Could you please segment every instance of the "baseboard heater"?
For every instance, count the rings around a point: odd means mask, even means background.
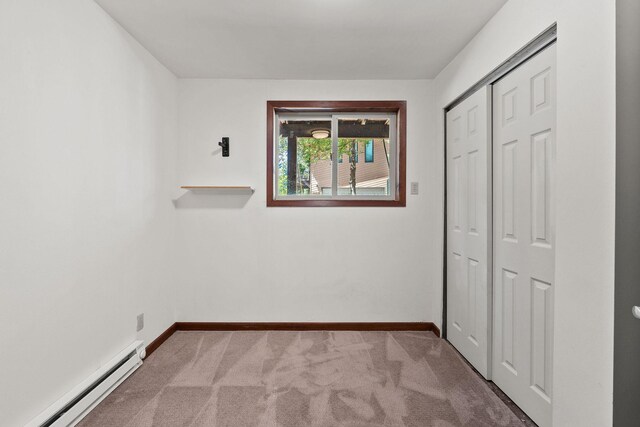
[[[135,341],[92,375],[61,398],[29,423],[26,427],[64,427],[73,426],[80,422],[90,411],[142,364],[142,360],[145,356],[145,350],[142,341]]]

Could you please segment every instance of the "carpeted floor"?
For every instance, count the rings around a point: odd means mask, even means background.
[[[79,425],[83,427],[96,426],[194,426],[273,427],[336,426],[353,427],[376,426],[392,427],[431,426],[524,426],[512,412],[467,365],[446,341],[439,339],[430,332],[332,332],[244,331],[240,332],[177,332],[146,360],[142,366],[88,415]]]

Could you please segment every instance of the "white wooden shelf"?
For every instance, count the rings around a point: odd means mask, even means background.
[[[254,188],[247,186],[181,186],[182,189],[187,190],[193,192],[197,192],[215,194],[251,194],[254,192]]]

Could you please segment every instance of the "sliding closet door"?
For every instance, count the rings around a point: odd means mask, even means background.
[[[481,89],[448,112],[446,116],[447,140],[446,146],[447,178],[447,338],[474,367],[487,379],[490,375],[489,353],[491,349],[490,340],[490,316],[491,310],[489,238],[491,225],[489,204],[490,198],[490,151],[489,88]]]
[[[554,192],[556,123],[555,43],[527,61],[493,85],[493,93],[494,237],[494,317],[493,381],[540,426],[551,425],[553,312],[555,237]]]

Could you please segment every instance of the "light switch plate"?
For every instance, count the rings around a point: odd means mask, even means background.
[[[419,193],[419,183],[417,182],[411,182],[410,187],[410,191],[411,195],[418,195]]]

